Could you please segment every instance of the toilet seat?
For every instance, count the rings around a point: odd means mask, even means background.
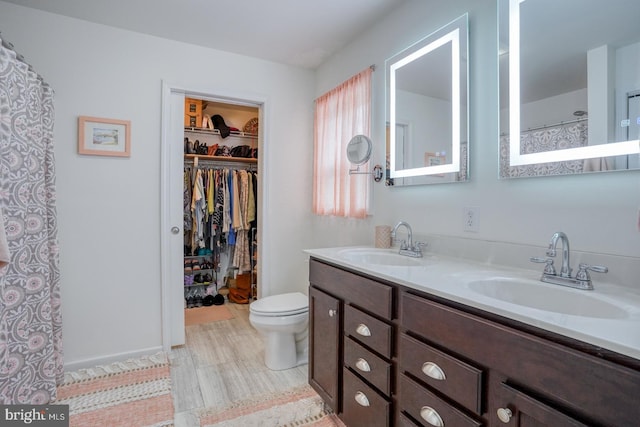
[[[308,297],[300,292],[293,292],[265,297],[255,301],[250,304],[250,312],[254,314],[267,317],[284,316],[290,316],[303,313],[308,312]]]

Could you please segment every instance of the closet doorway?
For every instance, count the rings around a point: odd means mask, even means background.
[[[197,260],[199,268],[211,266],[210,281],[217,279],[217,286],[212,283],[195,286],[216,294],[225,286],[225,277],[236,276],[244,270],[253,288],[252,297],[268,292],[262,246],[264,239],[268,238],[265,225],[268,221],[265,208],[268,197],[266,167],[264,169],[266,124],[266,101],[258,96],[250,97],[216,93],[212,91],[180,88],[163,82],[162,112],[161,185],[161,256],[163,349],[185,344],[185,261]],[[234,252],[225,247],[216,254],[212,245],[216,242],[227,243],[228,235],[219,240],[220,236],[207,235],[203,240],[196,240],[196,246],[206,248],[200,256],[197,248],[187,245],[185,240],[186,218],[184,207],[185,195],[185,167],[194,170],[242,171],[256,175],[255,186],[255,212],[256,220],[254,230],[247,230],[247,243],[253,245],[255,235],[255,246],[248,252],[253,259],[238,269],[234,268]],[[242,145],[249,146],[252,155],[257,152],[257,158],[253,157],[218,159],[227,155],[226,151]],[[194,100],[202,102],[202,110],[191,111],[185,100]],[[236,149],[233,154],[246,154],[247,147]],[[184,153],[195,149],[196,140],[201,151],[197,153]],[[244,129],[250,130],[257,123],[257,133],[245,132]],[[224,120],[224,129],[220,129],[220,118],[212,118],[217,115]],[[214,155],[204,154],[204,144]],[[187,112],[194,113],[195,119],[188,119]],[[211,117],[211,129],[208,124],[207,117]],[[203,272],[198,280],[205,280]]]

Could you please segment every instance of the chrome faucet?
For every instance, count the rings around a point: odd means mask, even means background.
[[[557,232],[553,234],[553,235],[547,251],[546,250],[546,255],[550,257],[556,257],[556,246],[559,239],[562,243],[562,264],[560,272],[560,276],[567,278],[571,277],[570,256],[570,249],[569,242],[568,238],[566,234],[562,232]]]
[[[399,227],[404,226],[407,231],[407,241],[403,240],[400,245],[399,254],[412,257],[422,257],[422,247],[427,245],[421,242],[417,242],[414,246],[412,238],[412,230],[410,225],[407,222],[401,221],[396,224],[392,230],[391,235],[392,239],[396,239],[396,234]]]
[[[562,265],[558,275],[553,264],[554,260],[551,258],[542,258],[534,257],[530,258],[530,262],[541,263],[545,263],[545,267],[540,280],[547,283],[555,284],[585,290],[594,290],[593,284],[590,276],[589,271],[604,273],[608,273],[608,268],[604,266],[590,265],[583,263],[579,263],[579,270],[575,277],[571,277],[572,270],[570,266],[570,249],[568,237],[564,232],[556,232],[553,235],[546,253],[547,257],[555,257],[558,239],[562,244]]]

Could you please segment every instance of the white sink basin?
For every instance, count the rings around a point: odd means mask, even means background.
[[[503,278],[492,278],[468,282],[468,287],[473,291],[488,297],[509,303],[541,310],[569,315],[596,318],[615,319],[625,318],[630,315],[625,308],[613,302],[604,300],[589,291],[580,290],[554,285],[547,285],[540,282],[527,279]]]
[[[347,249],[341,250],[337,255],[347,261],[362,264],[384,266],[398,266],[402,267],[423,266],[420,258],[414,258],[406,256],[384,249],[376,249],[369,248],[365,249]]]

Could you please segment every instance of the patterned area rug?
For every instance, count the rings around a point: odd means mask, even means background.
[[[58,400],[54,403],[70,405],[70,427],[85,427],[108,426],[112,427],[151,426],[157,427],[173,426],[174,410],[171,392],[171,379],[168,358],[163,352],[158,354],[97,367],[90,369],[85,369],[65,374],[65,383],[58,387]]]
[[[311,387],[306,386],[284,393],[260,398],[253,400],[240,402],[222,410],[204,410],[200,415],[200,426],[205,427],[291,427],[296,426],[331,427],[344,427],[344,425],[330,409],[324,405],[322,400]]]

